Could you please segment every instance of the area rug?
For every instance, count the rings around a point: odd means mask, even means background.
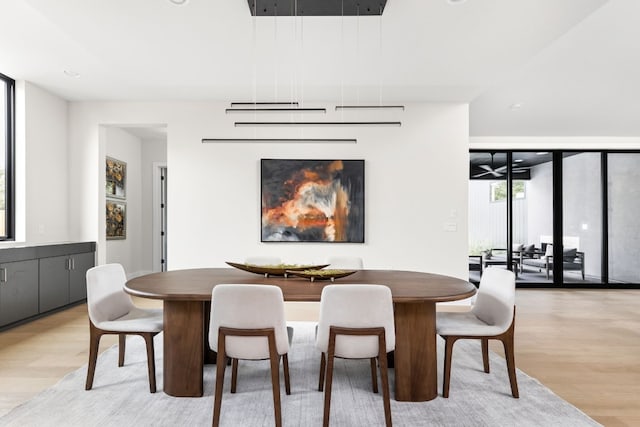
[[[204,426],[211,425],[216,365],[206,365],[204,376],[205,397],[199,398],[175,398],[162,393],[162,333],[156,337],[156,357],[158,393],[149,394],[144,344],[140,337],[128,337],[125,366],[117,368],[117,346],[110,348],[99,357],[92,391],[85,391],[86,365],[66,376],[57,384],[16,408],[0,419],[0,426]],[[450,396],[447,400],[440,396],[430,402],[412,403],[392,401],[391,407],[394,426],[596,426],[600,425],[537,381],[522,372],[517,371],[520,399],[511,397],[504,359],[491,352],[491,374],[484,374],[479,342],[459,340],[454,349]],[[282,385],[282,416],[284,426],[322,426],[323,393],[317,391],[320,354],[313,346],[314,324],[307,322],[290,322],[295,329],[293,344],[289,354],[292,395],[287,396]],[[370,362],[336,359],[333,387],[331,415],[331,426],[384,426],[382,395],[371,393]],[[230,369],[227,370],[221,413],[221,426],[274,426],[270,375],[268,362],[247,362],[240,361],[237,393],[230,394]],[[441,386],[443,342],[438,339],[439,388]],[[393,370],[390,371],[391,395],[393,400]]]

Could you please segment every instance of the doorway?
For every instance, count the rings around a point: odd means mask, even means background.
[[[153,165],[153,257],[153,272],[162,272],[167,271],[168,267],[168,200],[167,195],[168,171],[166,163],[156,162]]]

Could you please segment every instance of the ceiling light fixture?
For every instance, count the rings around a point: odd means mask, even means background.
[[[189,1],[187,0],[169,0],[169,2],[175,5],[183,5],[187,3]]]
[[[337,122],[295,122],[234,122],[235,127],[284,127],[307,126],[383,126],[400,127],[402,122],[396,121],[390,121],[386,122],[380,121],[358,122],[343,122],[345,121]]]
[[[335,107],[335,111],[342,110],[347,110],[368,109],[396,109],[404,111],[405,107],[402,105],[339,105]]]
[[[356,110],[397,110],[404,111],[405,107],[402,105],[383,105],[383,97],[382,93],[383,83],[383,54],[382,43],[383,39],[382,16],[383,6],[382,3],[379,7],[378,35],[379,49],[378,56],[379,64],[378,68],[379,72],[378,81],[378,105],[373,104],[365,105],[359,103],[359,92],[357,92],[357,105],[335,105],[335,111]],[[358,29],[356,37],[357,46],[356,59],[356,65],[357,61],[359,48],[359,20],[358,23]],[[343,84],[341,81],[341,98],[344,99],[343,90],[342,88]],[[359,7],[355,8],[359,13]],[[356,68],[356,74],[358,74],[358,70]]]
[[[352,138],[338,138],[334,139],[330,138],[203,138],[201,143],[347,143],[356,144],[358,139]]]
[[[248,0],[249,9],[252,15],[257,16],[333,16],[379,15],[383,13],[387,0],[345,0],[339,1],[333,0],[329,1],[307,0],[281,0],[277,3],[272,0]]]
[[[287,105],[294,106],[298,106],[298,102],[257,102],[253,101],[255,102],[231,102],[230,104],[232,108],[238,106],[282,106]]]
[[[64,74],[69,77],[76,78],[80,77],[80,73],[77,72],[69,69],[65,69],[67,70],[63,70]]]
[[[278,113],[282,112],[291,113],[326,113],[326,108],[229,108],[224,111],[228,114],[231,113],[258,113],[256,112],[265,113]]]

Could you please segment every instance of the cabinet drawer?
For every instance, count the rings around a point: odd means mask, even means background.
[[[38,260],[23,261],[0,264],[0,326],[6,325],[31,316],[38,314]]]

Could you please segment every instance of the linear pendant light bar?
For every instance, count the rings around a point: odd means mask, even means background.
[[[227,114],[232,113],[326,113],[326,108],[227,108],[225,111]]]
[[[395,109],[404,111],[405,107],[402,105],[338,105],[340,106],[335,106],[335,110],[354,110],[363,109],[367,110],[380,109]]]
[[[387,0],[281,0],[277,1],[271,0],[248,0],[248,7],[252,16],[364,16],[382,15],[386,4]]]
[[[386,122],[382,121],[372,121],[370,122],[235,122],[235,127],[285,127],[308,126],[312,127],[315,126],[381,126],[400,127],[402,122],[396,121],[390,121]]]
[[[297,106],[300,104],[297,102],[232,102],[230,103],[231,107],[242,106],[286,106],[284,105],[291,106]]]
[[[203,138],[201,143],[347,143],[356,144],[358,139],[352,138],[334,139],[326,138]]]

